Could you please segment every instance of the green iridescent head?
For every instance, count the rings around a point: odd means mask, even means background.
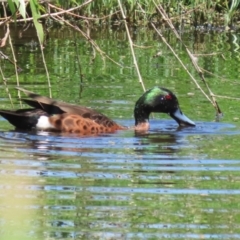
[[[193,122],[184,115],[181,111],[179,107],[179,105],[177,97],[169,90],[165,88],[159,87],[155,87],[149,90],[148,90],[140,97],[136,103],[134,111],[135,121],[135,125],[140,124],[138,123],[148,122],[149,120],[149,116],[151,112],[160,112],[169,114],[169,115],[179,123],[179,125],[190,125],[192,126],[196,124]]]

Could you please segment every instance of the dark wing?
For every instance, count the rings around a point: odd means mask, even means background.
[[[116,125],[116,123],[106,116],[93,109],[82,106],[80,106],[63,102],[34,93],[19,87],[17,87],[17,89],[25,93],[28,97],[33,99],[34,100],[28,99],[23,99],[24,102],[31,106],[35,108],[41,109],[45,111],[49,114],[59,114],[66,113],[79,115],[83,117],[84,118],[88,118],[93,120],[99,124],[101,124],[105,126],[109,126]]]

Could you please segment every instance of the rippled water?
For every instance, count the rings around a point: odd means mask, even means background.
[[[137,135],[132,131],[121,131],[116,134],[85,138],[70,134],[64,134],[41,132],[30,132],[5,131],[0,134],[1,163],[0,178],[0,192],[1,196],[0,211],[2,218],[0,222],[0,232],[4,239],[14,239],[14,237],[23,235],[23,239],[162,239],[192,239],[196,238],[213,239],[240,239],[239,228],[239,209],[240,191],[238,187],[240,164],[239,160],[219,159],[210,159],[204,151],[204,141],[238,135],[239,131],[232,124],[198,122],[196,128],[177,128],[176,123],[170,120],[157,121],[153,119],[150,132],[143,135]],[[131,125],[130,121],[120,120],[120,124]],[[203,149],[198,149],[202,144]]]

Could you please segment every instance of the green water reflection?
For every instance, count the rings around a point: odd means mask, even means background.
[[[196,128],[186,129],[178,129],[175,122],[165,115],[154,114],[150,133],[138,136],[132,131],[121,132],[108,136],[101,136],[94,138],[79,138],[74,136],[55,134],[13,132],[10,125],[1,118],[0,147],[1,154],[0,187],[0,231],[1,239],[158,239],[191,239],[195,238],[224,239],[239,239],[239,202],[240,198],[239,181],[240,164],[239,137],[239,101],[221,98],[217,99],[224,115],[220,123],[214,123],[215,111],[192,82],[166,47],[151,30],[138,29],[132,36],[136,45],[144,48],[135,47],[137,59],[141,73],[147,88],[157,85],[166,87],[174,91],[178,96],[183,112],[197,123]],[[120,67],[108,59],[97,54],[93,60],[94,51],[88,42],[68,29],[63,28],[51,31],[44,50],[52,87],[53,97],[74,103],[81,104],[97,109],[125,125],[133,125],[133,109],[135,102],[142,93],[134,67],[125,32],[121,31],[99,29],[90,34],[103,51],[123,67]],[[203,54],[198,56],[199,66],[216,75],[206,73],[206,78],[214,94],[238,98],[239,54],[237,47],[240,38],[234,33],[223,33],[216,35],[206,33],[198,34],[186,31],[183,35],[184,41],[195,54]],[[19,38],[16,30],[12,32],[18,63],[24,71],[20,73],[20,86],[47,95],[49,91],[39,48],[31,49],[24,44],[36,39],[29,28],[24,35],[24,39]],[[14,106],[19,107],[15,90],[16,80],[12,66],[3,60],[2,65],[8,78],[7,82],[14,101]],[[181,45],[167,31],[168,40],[192,72],[197,77]],[[3,85],[1,89],[1,108],[10,108],[10,103]],[[153,57],[159,50],[163,54],[157,58]],[[10,48],[6,47],[6,53],[10,53]]]

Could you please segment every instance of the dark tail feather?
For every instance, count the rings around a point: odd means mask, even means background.
[[[46,103],[40,102],[34,100],[28,99],[22,99],[25,103],[32,107],[37,109],[41,109],[48,113],[49,114],[61,114],[65,112],[58,107],[59,106],[51,105]]]
[[[27,90],[23,88],[19,87],[16,87],[17,90],[21,91],[28,96],[34,99],[34,98],[41,97],[41,95],[35,93]]]
[[[22,92],[30,98],[34,99],[37,102],[45,103],[49,105],[55,105],[53,104],[57,101],[53,99],[45,96],[42,96],[33,92],[27,90],[20,87],[16,87],[16,89]]]
[[[47,115],[42,110],[26,109],[23,109],[15,111],[7,110],[0,110],[0,115],[7,120],[14,126],[19,129],[24,129],[28,130],[34,128],[36,125],[38,121],[38,118],[42,115]]]
[[[42,109],[43,108],[42,104],[34,100],[27,99],[23,99],[21,98],[22,101],[28,105],[34,108],[38,109]]]

